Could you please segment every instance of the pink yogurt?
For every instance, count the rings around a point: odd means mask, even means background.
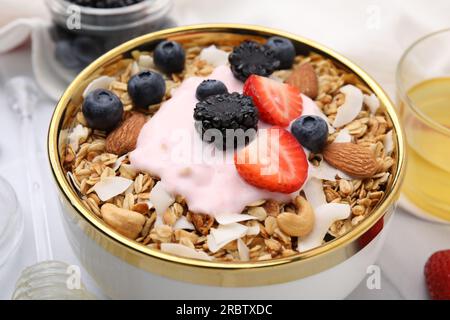
[[[174,195],[183,195],[191,211],[213,215],[240,213],[248,204],[263,199],[271,199],[286,203],[291,200],[292,195],[272,192],[257,188],[247,183],[239,176],[233,162],[232,151],[220,151],[211,144],[203,143],[194,127],[193,111],[198,101],[195,96],[196,87],[206,78],[198,77],[192,77],[187,79],[176,89],[172,93],[172,98],[162,104],[159,110],[144,126],[139,136],[136,149],[129,156],[132,167],[147,172],[160,178],[165,190]],[[230,92],[237,92],[242,93],[243,84],[234,78],[228,66],[219,66],[207,78],[219,80],[225,84]],[[315,105],[310,99],[304,98],[305,110],[312,110]]]

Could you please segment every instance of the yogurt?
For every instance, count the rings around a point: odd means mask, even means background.
[[[202,141],[199,134],[195,129],[193,115],[195,106],[198,101],[195,96],[197,86],[207,78],[197,77],[192,77],[185,80],[172,94],[172,98],[162,104],[159,110],[145,125],[141,131],[138,140],[136,149],[129,156],[131,165],[135,168],[149,173],[160,178],[165,190],[171,194],[184,196],[191,212],[217,215],[241,213],[248,204],[263,199],[272,199],[281,202],[289,202],[294,195],[272,192],[254,187],[246,182],[239,176],[233,161],[233,150],[223,151],[215,148],[213,144],[209,144]],[[207,79],[214,79],[222,81],[227,87],[229,91],[242,93],[243,83],[235,79],[228,66],[218,66]],[[315,105],[312,101],[304,98],[305,109],[312,110]]]

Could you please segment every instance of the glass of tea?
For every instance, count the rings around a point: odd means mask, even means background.
[[[430,218],[443,222],[450,222],[450,29],[431,34],[416,41],[404,54],[399,64],[397,72],[398,104],[401,117],[407,137],[408,149],[408,160],[407,171],[403,189],[404,202],[417,212]]]

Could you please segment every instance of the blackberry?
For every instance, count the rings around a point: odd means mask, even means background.
[[[77,5],[82,6],[96,8],[102,8],[107,9],[112,8],[116,8],[128,6],[144,1],[145,0],[66,0]]]
[[[276,57],[275,51],[268,46],[257,43],[253,41],[244,41],[239,46],[235,47],[233,51],[229,56],[229,60],[233,74],[238,79],[244,82],[250,75],[254,74],[266,77],[270,75],[280,66],[280,62]]]
[[[204,141],[215,144],[218,148],[226,149],[242,147],[250,142],[256,133],[259,116],[258,111],[253,102],[252,98],[235,92],[216,95],[211,96],[202,101],[198,102],[194,110],[194,118],[196,121],[196,128]]]

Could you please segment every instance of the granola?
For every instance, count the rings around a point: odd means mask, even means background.
[[[81,105],[75,106],[78,110],[65,130],[68,137],[61,145],[61,161],[71,183],[78,193],[86,208],[115,230],[143,245],[160,250],[163,244],[180,244],[190,249],[189,254],[203,252],[202,258],[224,261],[260,261],[296,255],[301,251],[302,236],[308,234],[313,226],[312,220],[307,223],[308,231],[295,229],[296,222],[305,225],[304,220],[313,219],[311,204],[322,201],[331,204],[351,206],[351,215],[347,218],[334,222],[328,230],[327,240],[342,236],[366,218],[383,199],[391,179],[396,154],[387,148],[386,136],[392,138],[393,126],[382,107],[374,110],[372,102],[367,98],[354,120],[328,135],[328,144],[341,139],[369,148],[373,153],[378,165],[376,173],[368,178],[335,177],[330,179],[319,179],[319,190],[323,195],[323,200],[310,198],[311,192],[303,191],[292,202],[284,203],[273,200],[263,200],[249,204],[242,214],[247,214],[255,219],[237,223],[246,227],[246,233],[213,251],[208,240],[213,230],[220,231],[222,226],[213,216],[191,212],[182,194],[172,197],[160,194],[170,205],[161,213],[149,200],[159,178],[137,170],[131,164],[127,154],[132,148],[126,135],[120,132],[115,134],[126,140],[119,142],[111,138],[107,133],[89,128],[81,110]],[[373,93],[355,75],[322,55],[312,53],[306,56],[296,56],[292,69],[275,71],[271,76],[285,82],[299,68],[306,65],[311,66],[317,75],[318,87],[314,95],[316,104],[331,123],[335,122],[339,108],[346,102],[346,95],[340,90],[347,85],[356,86],[369,98]],[[104,75],[111,78],[106,87],[121,99],[126,119],[137,113],[128,93],[127,84],[131,76],[143,68],[156,71],[151,52],[133,51],[130,58],[119,60],[105,68]],[[185,79],[195,76],[209,76],[213,71],[215,66],[201,58],[204,47],[186,48],[186,68],[181,72],[164,77],[166,90],[163,102],[171,98],[172,90],[178,87]],[[122,178],[130,181],[129,185],[123,185],[124,190],[110,198],[102,196],[100,183],[116,183],[115,178]],[[322,171],[325,162],[321,153],[310,153],[308,159],[313,168]],[[145,117],[151,118],[158,110],[161,104],[157,104],[150,107]],[[219,50],[230,52],[234,48],[222,45]],[[134,144],[138,134],[134,131]],[[306,213],[299,207],[307,207]]]

